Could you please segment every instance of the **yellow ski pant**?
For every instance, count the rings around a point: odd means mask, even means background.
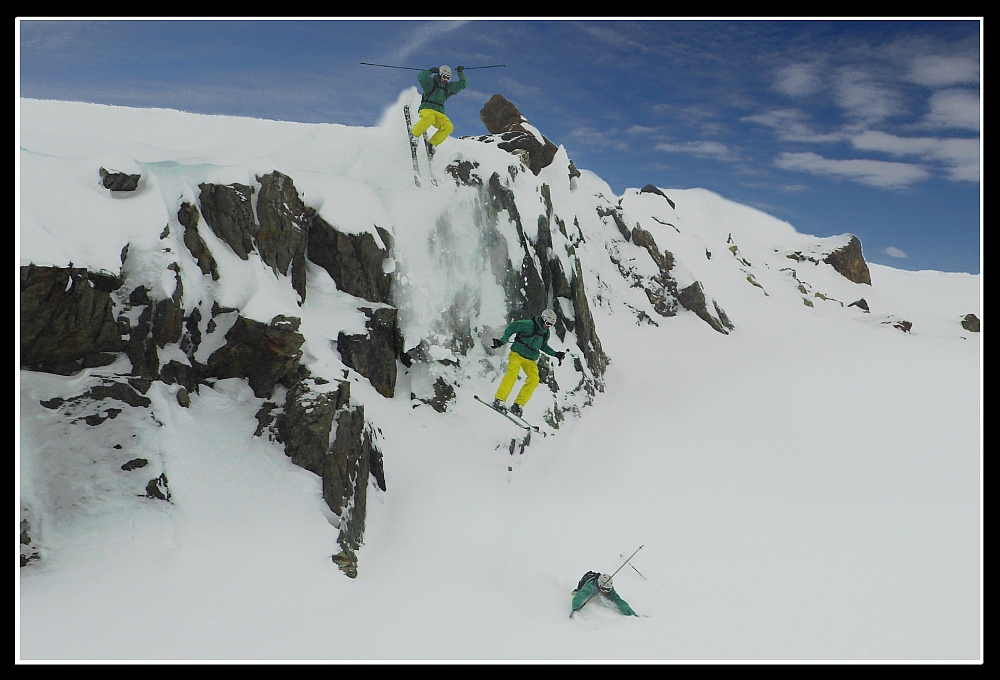
[[[519,391],[514,402],[524,407],[539,383],[539,375],[536,361],[528,360],[512,350],[508,357],[508,367],[496,393],[495,398],[505,402],[511,391],[522,368],[526,375],[526,381]]]
[[[419,120],[412,128],[412,135],[418,137],[424,133],[431,126],[435,127],[438,131],[428,140],[432,145],[436,146],[443,142],[454,129],[454,125],[445,114],[429,108],[419,110]]]

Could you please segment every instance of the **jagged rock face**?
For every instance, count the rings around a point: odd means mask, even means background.
[[[254,238],[258,229],[251,202],[254,188],[240,184],[220,185],[203,183],[199,185],[200,191],[199,202],[204,219],[215,235],[229,245],[241,259],[247,260],[254,247]]]
[[[353,234],[339,232],[317,214],[313,213],[309,230],[307,256],[310,261],[324,268],[335,282],[340,290],[372,302],[390,304],[392,276],[383,272],[383,264],[389,253],[379,246],[371,233]],[[391,248],[391,235],[383,229],[376,228],[386,247]]]
[[[208,358],[208,370],[212,376],[219,378],[246,378],[257,397],[270,397],[277,383],[293,379],[302,353],[300,349],[305,338],[297,331],[299,320],[279,315],[266,324],[245,318],[241,315],[225,337],[227,343]]]
[[[855,283],[871,285],[870,273],[863,255],[861,240],[852,234],[848,245],[830,253],[823,261],[830,265],[844,277]]]
[[[597,377],[602,376],[606,370],[609,360],[603,349],[596,331],[596,326],[590,308],[585,288],[580,260],[576,258],[574,275],[571,284],[573,296],[573,303],[575,319],[575,332],[577,336],[577,342],[586,359],[591,372]]]
[[[303,302],[306,295],[306,273],[305,254],[312,214],[302,202],[290,178],[276,171],[257,178],[261,185],[257,201],[257,215],[259,226],[256,236],[257,249],[264,262],[283,275],[287,275],[291,267],[292,285],[299,295]]]
[[[29,265],[20,268],[20,363],[22,367],[68,375],[83,368],[106,365],[115,359],[112,354],[124,350],[125,346],[121,336],[121,328],[115,318],[111,293],[122,285],[118,277],[94,273],[82,268],[41,267]]]
[[[198,233],[199,213],[196,207],[184,201],[179,209],[177,217],[179,222],[184,228],[183,241],[194,258],[203,274],[210,275],[216,282],[219,278],[216,262],[203,238]]]
[[[550,165],[559,148],[543,135],[541,140],[524,126],[528,122],[513,103],[498,94],[494,94],[480,112],[480,117],[490,134],[497,137],[497,147],[513,153],[519,150],[528,152],[528,165],[533,174],[537,176],[542,169]]]
[[[286,396],[283,415],[278,418],[278,427],[287,454],[294,463],[322,477],[323,498],[331,511],[341,517],[339,543],[344,550],[333,560],[352,579],[357,576],[357,559],[354,551],[362,545],[365,526],[368,475],[372,475],[381,490],[386,489],[381,452],[375,442],[374,432],[364,419],[364,406],[350,406],[350,384],[342,381],[335,391],[316,392],[314,380],[303,378],[291,387]]]
[[[678,301],[686,308],[694,313],[708,323],[718,332],[725,334],[734,327],[728,322],[728,318],[716,303],[714,306],[721,319],[716,319],[708,310],[707,303],[702,284],[698,281],[677,292]]]
[[[366,325],[369,331],[368,335],[347,335],[342,332],[338,334],[337,345],[343,363],[367,378],[379,393],[388,398],[393,398],[396,380],[396,360],[404,351],[402,334],[398,327],[397,310],[393,308],[360,309],[368,318]]]

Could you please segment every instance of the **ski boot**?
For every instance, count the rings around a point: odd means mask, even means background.
[[[505,403],[499,399],[494,399],[491,407],[501,413],[507,413],[507,408]]]
[[[521,404],[514,403],[510,408],[510,412],[514,415],[518,417],[523,417],[523,410]]]

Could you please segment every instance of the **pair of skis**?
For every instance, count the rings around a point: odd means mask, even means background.
[[[404,114],[409,141],[414,174],[414,182],[417,187],[421,187],[421,175],[418,160],[418,139],[412,135],[412,119],[409,105],[404,105]],[[431,182],[434,186],[438,185],[437,181],[433,176],[433,170],[431,160],[434,152],[426,134],[422,134],[422,138],[424,142],[427,159],[428,173]]]
[[[492,404],[479,398],[478,395],[473,395],[476,400],[486,406],[491,410],[503,416],[523,429],[530,431],[539,432],[539,427],[531,424],[508,411],[502,411],[493,407]]]

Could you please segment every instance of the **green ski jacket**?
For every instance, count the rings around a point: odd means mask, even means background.
[[[513,322],[507,326],[500,341],[506,343],[512,335],[518,334],[510,349],[528,360],[537,361],[540,351],[543,351],[551,356],[556,356],[556,351],[548,345],[547,341],[550,336],[550,331],[542,326],[541,316]]]
[[[453,81],[446,84],[441,83],[438,75],[428,70],[423,70],[417,75],[418,82],[424,90],[421,104],[418,110],[429,108],[445,114],[445,101],[450,97],[465,89],[468,83],[463,71],[457,72],[458,82]]]
[[[599,587],[595,581],[591,581],[584,586],[581,590],[574,592],[572,607],[573,612],[580,610],[584,605],[588,601],[599,593]],[[610,592],[602,595],[608,599],[615,603],[622,614],[630,616],[638,616],[626,602],[612,588]]]

